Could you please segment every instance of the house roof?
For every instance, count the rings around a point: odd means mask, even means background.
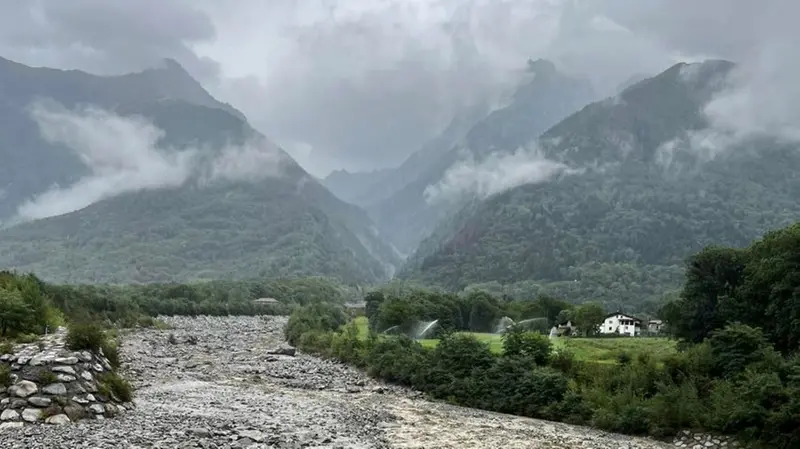
[[[621,315],[639,322],[643,322],[643,320],[636,317],[630,314],[626,314],[626,313],[619,311],[615,311],[617,312],[610,313],[606,315],[605,319],[618,315]]]

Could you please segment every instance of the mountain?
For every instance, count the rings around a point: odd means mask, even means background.
[[[167,59],[160,67],[122,76],[102,77],[82,72],[30,67],[0,59],[0,197],[0,220],[14,225],[0,231],[0,267],[35,272],[48,280],[75,282],[151,282],[211,278],[284,277],[314,275],[332,276],[356,284],[389,279],[400,260],[362,209],[339,200],[299,166],[288,154],[250,127],[242,113],[215,99],[176,62]],[[94,199],[71,208],[64,206],[68,194],[71,201]],[[57,207],[52,213],[42,203]]]
[[[477,109],[458,125],[471,124],[464,132],[458,132],[459,128],[454,125],[454,131],[430,146],[438,151],[419,152],[426,157],[425,164],[415,164],[416,174],[412,180],[383,200],[366,208],[383,232],[401,252],[408,254],[433,230],[437,223],[459,207],[462,202],[431,204],[426,200],[425,189],[441,182],[450,168],[466,158],[481,159],[495,152],[511,152],[532,142],[544,131],[594,99],[594,95],[589,81],[560,73],[551,62],[545,60],[529,61],[527,78],[513,94],[506,105],[492,111]]]
[[[800,217],[800,157],[796,146],[761,137],[726,142],[712,159],[707,157],[716,139],[732,137],[714,132],[702,109],[724,85],[725,78],[736,66],[728,61],[708,61],[695,64],[678,64],[660,74],[625,89],[619,96],[591,104],[544,132],[539,143],[545,157],[565,168],[547,182],[520,185],[471,203],[445,221],[420,246],[397,277],[459,289],[475,283],[495,282],[510,285],[528,282],[564,294],[574,300],[599,300],[611,307],[632,307],[678,286],[685,258],[709,244],[744,246],[768,230],[786,226]]]
[[[434,164],[456,144],[469,130],[476,123],[488,115],[491,108],[486,102],[479,102],[459,112],[441,132],[412,154],[399,167],[352,173],[342,170],[336,170],[332,172],[323,180],[323,184],[341,199],[366,208],[373,206],[385,201],[402,188],[415,181],[430,165]]]

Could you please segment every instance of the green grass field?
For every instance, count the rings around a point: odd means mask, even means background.
[[[647,353],[655,359],[660,360],[676,351],[676,341],[665,338],[582,338],[560,337],[553,342],[556,349],[565,348],[572,352],[577,360],[584,361],[591,361],[599,363],[616,363],[616,355],[624,351],[634,357],[639,353]],[[502,353],[502,338],[499,334],[477,333],[470,333],[477,339],[488,344],[491,350],[496,353]],[[359,328],[359,332],[365,339],[368,334],[368,323],[366,317],[358,317],[355,321]],[[438,344],[439,339],[424,339],[419,341],[423,346],[432,348]]]

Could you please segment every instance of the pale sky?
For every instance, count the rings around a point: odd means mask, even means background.
[[[752,111],[751,104],[767,109],[735,126],[754,126],[752,120],[776,120],[789,124],[798,122],[800,60],[797,49],[800,33],[794,22],[800,11],[800,2],[789,0],[605,0],[239,0],[228,2],[213,0],[0,0],[0,56],[27,64],[89,71],[100,74],[131,72],[151,66],[164,56],[176,59],[220,100],[226,101],[243,111],[254,126],[285,148],[311,173],[322,176],[333,169],[363,170],[396,165],[442,128],[457,110],[474,101],[490,99],[513,82],[516,71],[530,58],[551,58],[563,71],[588,77],[600,93],[612,94],[618,85],[637,73],[654,74],[679,61],[710,57],[730,59],[745,64],[749,89],[737,109]]]

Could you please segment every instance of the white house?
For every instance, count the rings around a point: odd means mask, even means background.
[[[604,321],[600,328],[600,333],[605,334],[611,334],[616,333],[624,335],[636,336],[640,334],[642,327],[642,320],[632,316],[620,312],[616,312],[606,316]]]
[[[661,320],[650,320],[648,323],[648,332],[655,334],[660,333],[663,328],[663,321]]]

